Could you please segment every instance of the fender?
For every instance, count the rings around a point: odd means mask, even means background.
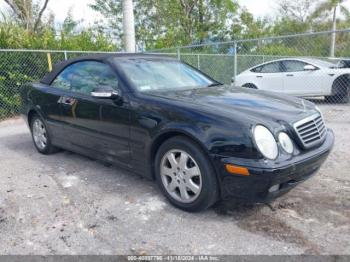
[[[146,150],[151,157],[154,153],[155,148],[154,147],[161,144],[160,142],[162,142],[169,138],[173,136],[179,135],[183,135],[189,138],[195,142],[201,147],[203,151],[207,153],[209,152],[208,141],[205,140],[207,136],[204,131],[204,130],[200,128],[196,125],[191,125],[188,123],[176,123],[172,122],[160,127],[152,132],[151,142]]]
[[[41,118],[45,119],[44,116],[44,115],[40,109],[41,108],[39,108],[32,106],[30,107],[29,107],[25,115],[25,117],[24,117],[28,125],[30,125],[31,120],[33,115],[36,114],[38,114]]]
[[[28,126],[29,128],[30,126],[31,117],[32,117],[34,113],[38,114],[40,117],[46,120],[45,116],[39,105],[34,105],[31,94],[35,89],[34,89],[29,85],[24,85],[22,89],[22,95],[21,93],[22,100],[21,107],[20,111],[22,115]]]
[[[22,106],[25,106],[24,110],[22,111],[26,116],[26,120],[30,125],[30,115],[34,113],[34,112],[37,114],[46,121],[47,119],[45,116],[45,115],[40,106],[34,102],[33,101],[32,94],[36,89],[28,86],[27,88],[24,88],[24,92],[26,92],[26,95],[23,97],[26,97],[26,104],[22,103]]]
[[[206,134],[204,128],[202,129],[197,125],[191,125],[187,123],[169,123],[161,128],[161,131],[155,131],[156,135],[152,137],[152,139],[150,143],[146,149],[147,154],[149,175],[150,179],[155,179],[154,164],[155,157],[158,149],[162,143],[172,137],[179,136],[185,136],[193,141],[209,156],[209,160],[213,167],[215,171],[215,175],[220,182],[218,171],[215,166],[212,158],[211,158],[209,153],[210,143]]]

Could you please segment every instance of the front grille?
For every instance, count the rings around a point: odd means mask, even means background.
[[[324,139],[326,135],[326,128],[322,117],[320,114],[316,114],[299,121],[295,123],[294,124],[294,128],[304,148],[309,148],[318,144],[322,142]]]

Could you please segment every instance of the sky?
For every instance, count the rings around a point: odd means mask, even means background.
[[[56,21],[61,24],[64,20],[70,7],[72,7],[73,16],[77,20],[84,19],[84,25],[92,24],[96,20],[102,19],[101,15],[91,9],[88,5],[94,2],[94,0],[51,0],[48,5],[48,9],[52,11],[55,15]],[[240,5],[245,6],[251,12],[256,16],[260,16],[269,15],[273,9],[274,3],[278,0],[239,0]],[[1,11],[6,5],[2,3],[2,0],[0,0],[0,7]]]
[[[268,15],[273,15],[275,12],[276,4],[277,0],[240,0],[238,1],[241,6],[245,6],[248,10],[249,11],[257,17],[260,17]],[[294,0],[290,0],[292,1]]]
[[[83,25],[93,24],[94,21],[102,19],[101,15],[91,9],[88,5],[94,2],[94,0],[51,0],[49,3],[48,8],[55,14],[56,22],[61,24],[64,20],[70,7],[72,7],[73,15],[76,20],[84,19]],[[279,0],[238,0],[239,4],[246,7],[255,16],[272,16],[276,14],[276,2]],[[345,4],[350,10],[350,0],[347,0]],[[0,0],[0,9],[2,10],[4,7],[3,1]]]
[[[96,18],[102,18],[99,14],[95,12],[88,7],[88,4],[94,2],[94,0],[61,0],[59,1],[53,1],[49,2],[49,7],[55,14],[56,18],[58,22],[62,22],[65,18],[68,10],[72,5],[73,9],[73,14],[74,18],[78,20],[80,19],[84,19],[86,24],[92,23]],[[269,15],[273,9],[277,0],[239,0],[240,5],[244,6],[251,12],[256,16],[260,16]]]
[[[84,24],[86,25],[93,24],[94,21],[98,20],[103,18],[99,13],[92,10],[88,5],[94,3],[94,0],[62,0],[56,1],[58,0],[51,0],[49,3],[48,8],[51,11],[55,14],[55,18],[58,23],[62,23],[66,17],[69,9],[72,8],[73,15],[74,19],[79,20],[84,20]]]

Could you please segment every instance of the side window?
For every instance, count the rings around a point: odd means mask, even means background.
[[[51,84],[51,86],[66,90],[70,90],[71,88],[70,83],[70,79],[73,73],[74,69],[74,65],[72,65],[62,71],[55,79]]]
[[[256,67],[250,70],[253,72],[256,72],[257,73],[261,72],[261,70],[263,66],[260,66]]]
[[[293,72],[304,71],[304,66],[308,64],[307,63],[300,61],[293,60],[289,60],[287,61],[283,61],[283,64],[285,68],[286,73],[287,72]]]
[[[117,78],[110,67],[107,65],[99,62],[93,61],[85,61],[76,63],[64,69],[56,78],[53,82],[52,86],[63,89],[70,90],[76,92],[90,95],[94,88],[101,86],[109,86],[115,89],[118,87],[118,82]]]
[[[280,67],[280,63],[278,62],[272,62],[274,63],[270,63],[263,66],[262,67],[260,72],[263,73],[276,73],[281,72]]]

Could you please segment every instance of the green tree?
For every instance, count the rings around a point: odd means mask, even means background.
[[[236,10],[238,6],[236,2],[232,0],[134,0],[135,26],[137,42],[145,45],[148,49],[153,48],[172,47],[178,45],[184,45],[196,42],[202,42],[207,38],[223,38],[228,32],[227,22]],[[95,0],[91,7],[106,17],[108,21],[108,27],[115,32],[118,39],[122,37],[122,11],[121,1],[117,0]]]
[[[245,8],[241,8],[239,15],[233,19],[233,23],[231,29],[231,39],[247,39],[258,38],[266,36],[272,34],[272,25],[271,20],[266,17],[259,18],[255,18],[252,13],[251,13]]]
[[[199,41],[200,44],[206,39],[224,39],[228,32],[229,28],[227,27],[227,23],[233,18],[236,13],[238,6],[237,2],[230,0],[193,0],[192,9],[186,8],[185,1],[184,0],[180,0],[181,9],[183,14],[180,18],[182,17],[189,21],[187,27],[188,29],[184,31],[188,33],[192,32],[190,42]],[[187,26],[183,26],[184,30]]]
[[[158,30],[160,30],[160,23],[154,23],[155,15],[152,4],[152,0],[135,0],[134,3],[135,23],[136,37],[138,40],[138,44],[143,43],[147,43],[154,40],[152,36]],[[107,21],[107,25],[99,25],[99,30],[104,31],[108,31],[112,33],[118,44],[122,43],[123,34],[122,19],[122,1],[118,0],[95,0],[95,2],[89,6],[94,10],[100,13],[105,17]]]
[[[78,21],[74,20],[73,13],[72,15],[72,10],[71,7],[68,11],[67,15],[62,25],[62,31],[66,34],[74,34],[76,29],[80,22],[81,21]]]
[[[276,1],[277,5],[277,9],[278,17],[283,17],[300,22],[301,23],[307,23],[311,21],[312,21],[314,11],[317,0],[292,0],[294,1],[286,0],[282,0],[280,1]]]
[[[349,16],[349,10],[343,4],[347,0],[325,0],[319,4],[316,8],[315,13],[314,11],[314,16],[317,17],[323,14],[327,16],[331,15],[332,13],[332,29],[334,32],[337,28],[337,11],[339,7],[340,12],[345,14],[348,18]],[[336,38],[336,34],[332,32],[331,40],[330,53],[330,57],[334,57],[335,51]]]
[[[42,5],[38,2],[34,2],[31,0],[3,0],[9,6],[15,17],[20,24],[25,27],[27,31],[34,32],[38,31],[42,25],[42,17],[47,7],[49,0],[44,0]]]
[[[279,35],[302,33],[313,30],[314,20],[314,12],[317,0],[295,0],[291,1],[287,0],[283,0],[279,1],[276,1],[277,9],[277,14],[276,18],[273,22],[273,35]]]

